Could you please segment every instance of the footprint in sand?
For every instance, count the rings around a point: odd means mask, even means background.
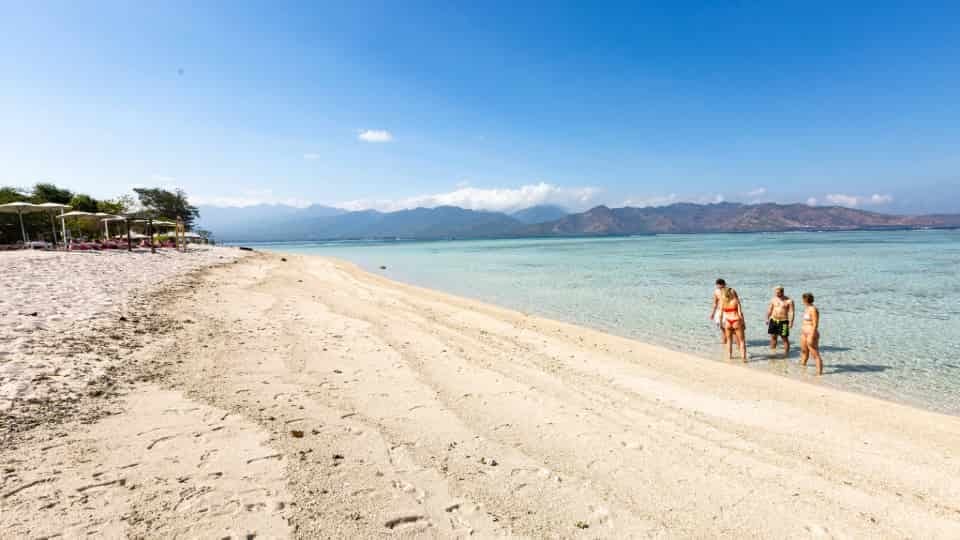
[[[409,526],[421,523],[429,526],[429,520],[421,515],[406,515],[395,518],[389,520],[384,523],[385,528],[392,530],[402,526]]]

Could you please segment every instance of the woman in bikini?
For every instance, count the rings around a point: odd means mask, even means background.
[[[802,297],[804,308],[801,339],[801,365],[807,366],[808,357],[812,354],[816,362],[818,376],[823,374],[823,364],[821,356],[819,352],[819,312],[818,308],[814,306],[814,295],[810,293],[804,293]]]
[[[732,288],[726,287],[723,291],[723,298],[721,304],[723,315],[723,326],[726,338],[727,354],[727,360],[730,360],[732,356],[733,338],[736,338],[739,346],[743,362],[747,362],[747,357],[745,341],[745,319],[743,315],[740,301],[737,292]]]

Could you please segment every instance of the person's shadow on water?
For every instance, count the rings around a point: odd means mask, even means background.
[[[824,368],[824,374],[853,373],[876,373],[885,371],[892,368],[889,366],[883,365],[861,364],[832,364],[825,363]]]
[[[848,347],[829,345],[821,345],[819,348],[820,352],[845,352],[853,350]],[[753,347],[755,348],[764,347],[769,348],[769,340],[761,339],[747,339],[747,348]],[[799,354],[800,346],[799,337],[795,338],[791,335],[791,359],[794,355],[794,353]],[[781,355],[783,348],[782,342],[778,342],[777,352],[778,350]]]
[[[891,366],[871,364],[852,364],[848,363],[832,364],[825,358],[824,375],[847,373],[879,373],[891,369]],[[782,344],[778,343],[777,353],[770,353],[768,348],[765,354],[752,354],[750,362],[783,362],[799,360],[801,354],[798,340],[791,340],[791,350],[789,356],[784,359]],[[831,353],[852,351],[850,347],[823,345],[818,349],[823,353]],[[769,347],[769,341],[762,339],[747,340],[747,347],[754,348]],[[812,357],[807,365],[815,365]],[[784,369],[788,366],[784,364]]]

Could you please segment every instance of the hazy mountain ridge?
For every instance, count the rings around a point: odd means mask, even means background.
[[[817,207],[800,204],[785,205],[770,203],[751,205],[735,203],[703,204],[679,203],[668,206],[638,208],[628,207],[611,209],[605,206],[600,206],[583,213],[570,215],[555,221],[530,226],[525,233],[533,235],[603,235],[722,232],[765,232],[811,230],[849,230],[882,228],[951,227],[960,225],[960,216],[945,215],[933,216],[906,216],[890,215],[842,207]]]
[[[262,238],[265,232],[270,231],[286,234],[310,230],[316,222],[349,213],[342,209],[318,205],[312,205],[305,208],[283,205],[271,205],[264,204],[246,207],[232,207],[200,206],[198,224],[199,228],[212,231],[217,238],[226,239],[248,240]]]
[[[419,208],[386,213],[372,210],[350,212],[326,207],[309,207],[313,209],[286,209],[254,207],[237,209],[237,219],[225,219],[223,214],[229,214],[229,209],[217,208],[211,221],[203,214],[207,209],[201,208],[200,224],[214,233],[215,237],[222,241],[269,241],[386,238],[409,238],[438,239],[456,237],[488,237],[501,236],[523,227],[523,223],[503,213],[470,210],[449,206],[432,208]]]
[[[534,224],[548,222],[558,220],[572,213],[564,208],[557,205],[544,204],[530,207],[519,210],[510,214],[511,217],[525,224]]]
[[[385,213],[373,210],[350,212],[341,209],[319,206],[303,208],[261,206],[235,209],[201,208],[200,224],[222,241],[282,241],[383,238],[426,239],[513,237],[528,236],[590,236],[673,233],[747,232],[878,229],[935,227],[960,227],[960,215],[898,216],[841,207],[815,207],[802,204],[755,204],[724,203],[703,205],[689,203],[679,203],[668,206],[610,208],[603,206],[540,223],[526,222],[539,216],[555,216],[564,210],[557,207],[533,207],[509,215],[499,212],[479,211],[450,206],[411,209]]]

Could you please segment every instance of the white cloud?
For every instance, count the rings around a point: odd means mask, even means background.
[[[809,197],[805,203],[809,206],[816,206],[819,200],[815,197]]]
[[[680,201],[676,194],[671,193],[671,194],[664,196],[657,196],[642,198],[631,198],[623,202],[623,206],[640,208],[647,207],[651,207],[666,206]]]
[[[271,189],[241,189],[235,194],[224,196],[189,195],[190,203],[196,205],[226,207],[244,207],[264,204],[275,205],[284,205],[302,208],[310,206],[311,202],[306,200],[294,197],[283,197],[275,195]]]
[[[841,206],[854,207],[858,206],[860,203],[860,198],[856,196],[843,194],[828,194],[824,197],[828,203]]]
[[[383,143],[393,141],[393,136],[388,130],[375,130],[367,129],[358,131],[358,139],[366,142],[375,143]]]
[[[357,210],[374,209],[382,211],[394,211],[419,207],[456,206],[466,209],[500,211],[509,212],[541,204],[557,204],[573,209],[582,209],[588,206],[599,192],[596,188],[589,187],[567,188],[541,182],[514,188],[496,188],[486,189],[467,186],[459,187],[453,191],[443,193],[427,194],[392,200],[360,200],[346,201],[335,205],[348,210]]]
[[[857,207],[861,205],[883,205],[891,203],[894,198],[888,194],[874,194],[868,197],[862,196],[843,194],[828,194],[824,197],[828,203],[840,206],[851,207]]]
[[[714,204],[725,202],[726,198],[723,194],[708,194],[694,195],[681,197],[674,193],[664,196],[655,196],[636,198],[630,198],[623,202],[623,206],[635,207],[639,208],[646,207],[653,207],[666,206],[677,203]]]
[[[767,189],[764,187],[759,187],[750,191],[749,191],[744,194],[748,197],[753,198],[759,197],[767,193]]]
[[[303,155],[303,159],[308,160],[316,160],[320,158],[321,157],[319,153],[306,153]]]

